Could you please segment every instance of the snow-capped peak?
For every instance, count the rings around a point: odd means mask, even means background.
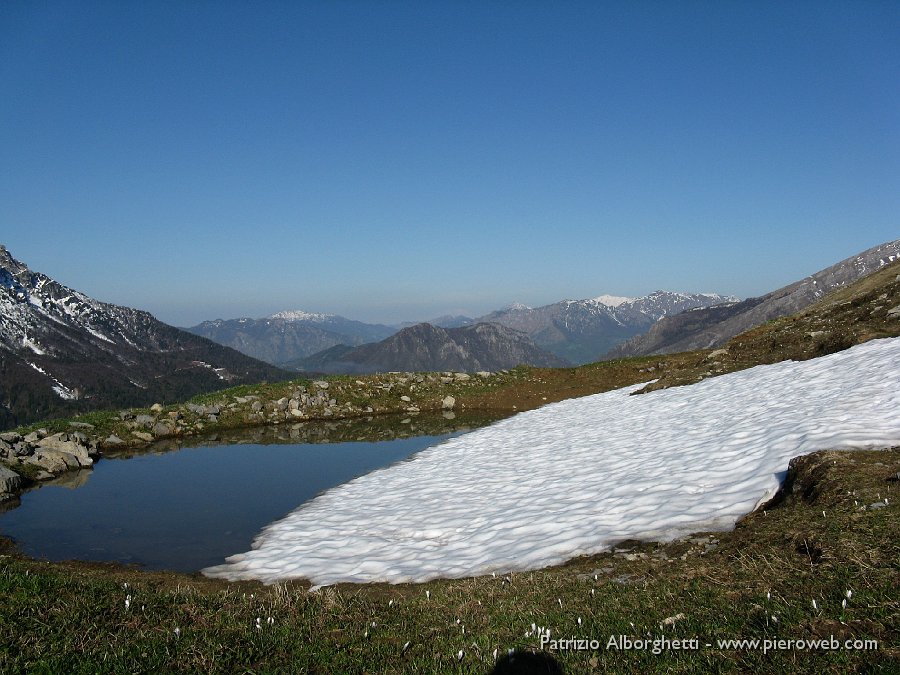
[[[603,294],[590,300],[595,303],[604,305],[610,307],[617,307],[624,303],[635,301],[634,298],[609,295]]]
[[[504,311],[516,311],[531,310],[531,307],[519,302],[514,302],[504,308],[503,307]]]
[[[312,313],[301,310],[285,310],[274,314],[269,317],[271,319],[280,319],[288,321],[300,321],[323,322],[332,318],[336,315],[323,313]]]

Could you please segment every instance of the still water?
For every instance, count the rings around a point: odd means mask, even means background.
[[[389,431],[362,433],[342,428],[338,434],[328,427],[304,426],[299,434],[268,437],[234,439],[216,439],[198,447],[161,447],[155,452],[132,453],[126,457],[105,457],[90,470],[75,472],[22,495],[21,504],[0,516],[0,535],[12,538],[22,552],[33,557],[54,560],[75,559],[139,564],[143,568],[193,572],[222,562],[226,556],[248,550],[260,530],[325,490],[404,459],[470,427],[457,422],[449,428],[420,429],[404,427],[400,434]],[[290,442],[314,438],[320,442]],[[370,440],[373,435],[389,440]]]

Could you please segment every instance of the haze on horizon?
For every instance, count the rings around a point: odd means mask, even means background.
[[[0,9],[0,242],[30,267],[101,300],[148,310],[164,321],[183,326],[214,318],[260,317],[291,308],[334,313],[361,320],[388,323],[459,313],[477,316],[517,301],[533,306],[606,294],[636,297],[658,289],[753,296],[777,288],[871,246],[900,237],[900,91],[895,85],[900,66],[900,5],[893,3],[515,3],[343,2],[204,3],[6,2]]]

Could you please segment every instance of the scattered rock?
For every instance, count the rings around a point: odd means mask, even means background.
[[[409,396],[405,395],[404,395],[400,397],[400,400],[404,402],[411,402],[411,398]]]
[[[894,307],[887,311],[887,316],[892,317],[900,317],[900,305],[898,305]]]
[[[120,445],[124,443],[124,441],[116,435],[114,433],[105,439],[104,443],[111,446],[115,446]]]
[[[674,624],[678,621],[685,619],[685,614],[679,612],[676,615],[665,618],[662,622],[662,626],[663,625],[669,626]]]
[[[453,378],[457,381],[467,381],[471,379],[471,376],[466,373],[456,372],[458,373],[454,373]]]
[[[132,431],[132,435],[136,437],[141,440],[148,442],[153,441],[154,439],[153,435],[149,433],[137,431]]]
[[[442,401],[442,410],[451,410],[455,407],[456,399],[452,396],[447,395]]]
[[[13,493],[19,488],[22,482],[21,476],[7,467],[0,465],[0,493]]]
[[[162,421],[155,424],[152,428],[152,434],[156,437],[160,437],[172,435],[174,432],[174,428],[171,423]]]
[[[75,434],[60,433],[49,436],[38,442],[34,457],[38,457],[40,453],[45,453],[41,456],[50,456],[59,459],[54,453],[58,452],[67,455],[62,460],[69,464],[68,457],[72,457],[75,462],[74,468],[93,466],[93,461],[89,453],[97,454],[87,446],[87,438],[82,434],[76,432]],[[53,472],[53,469],[45,467],[49,471]],[[52,453],[47,455],[47,451]]]
[[[25,463],[35,465],[51,473],[56,474],[65,472],[71,469],[77,469],[81,466],[78,458],[71,454],[62,450],[39,448],[35,452],[31,457],[25,459]]]
[[[162,404],[158,403],[154,403],[154,404],[150,406],[150,411],[158,413],[163,411],[163,408]]]
[[[316,381],[312,383],[317,387],[323,390],[327,390],[329,387],[329,383],[325,381]]]

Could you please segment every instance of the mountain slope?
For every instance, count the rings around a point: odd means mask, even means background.
[[[400,371],[495,371],[525,363],[538,366],[557,367],[568,365],[565,361],[536,347],[524,333],[496,324],[483,323],[472,326],[443,328],[424,323],[404,329],[380,342],[353,348],[335,347],[297,363],[302,369],[326,372],[361,373]]]
[[[700,309],[661,319],[646,334],[635,337],[609,351],[605,358],[619,358],[629,356],[670,353],[720,346],[735,335],[768,321],[798,312],[835,290],[845,287],[900,258],[900,239],[869,249],[794,283],[760,297],[748,299],[731,305]]]
[[[527,333],[538,347],[578,364],[594,361],[614,346],[647,330],[661,317],[700,307],[736,302],[737,298],[715,294],[691,294],[657,291],[649,295],[638,298],[607,296],[577,301],[567,300],[537,308],[533,308],[517,303],[479,318],[478,322],[493,322]]]
[[[143,405],[179,399],[237,384],[284,378],[289,374],[237,352],[158,321],[147,312],[100,302],[29,269],[0,246],[0,429],[55,415],[100,408]]]
[[[249,356],[274,364],[285,364],[337,345],[344,344],[355,346],[384,339],[395,332],[393,328],[378,324],[369,324],[330,314],[316,314],[293,310],[276,313],[268,318],[258,319],[243,318],[239,319],[207,321],[186,330],[237,350]]]

